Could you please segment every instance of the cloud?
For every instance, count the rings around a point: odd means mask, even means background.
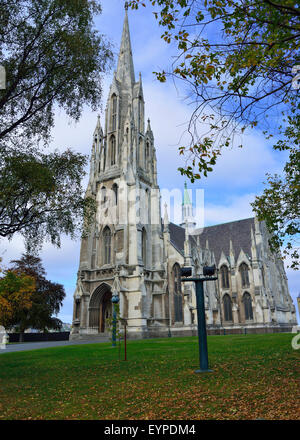
[[[255,195],[251,193],[249,194],[245,194],[241,196],[235,196],[231,195],[225,198],[223,202],[217,204],[211,203],[205,199],[205,209],[204,213],[205,219],[205,225],[207,226],[216,224],[229,222],[241,219],[249,218],[255,216],[251,208],[250,203],[255,199]]]
[[[176,169],[185,163],[178,153],[178,146],[189,140],[183,134],[186,130],[192,109],[183,98],[185,93],[180,87],[176,90],[171,81],[162,84],[154,79],[153,71],[165,67],[166,63],[170,63],[173,49],[160,39],[161,31],[152,15],[153,8],[148,7],[129,13],[129,17],[135,69],[142,72],[145,103],[145,117],[150,117],[157,151],[158,178],[161,188],[173,189],[178,188],[182,190],[185,179]],[[256,194],[261,191],[266,172],[278,172],[282,169],[284,155],[274,153],[271,148],[271,142],[267,143],[259,130],[253,130],[243,136],[244,149],[237,149],[240,139],[236,139],[235,148],[224,151],[214,170],[207,179],[202,179],[189,187],[205,189],[205,225],[222,223],[252,216],[250,204]],[[67,296],[59,316],[65,322],[71,322],[73,301],[72,296],[74,292],[79,261],[80,239],[74,242],[64,236],[60,250],[46,242],[41,255],[48,279],[64,284]],[[92,137],[96,123],[98,111],[100,112],[102,126],[104,126],[104,109],[112,76],[112,72],[103,79],[103,109],[95,112],[85,107],[79,123],[71,122],[62,110],[57,110],[56,114],[52,148],[57,148],[62,151],[68,147],[84,154],[90,154],[92,145]],[[103,14],[96,19],[96,25],[100,32],[105,34],[114,45],[114,52],[118,54],[124,16],[123,3],[115,0],[102,0]],[[4,239],[0,240],[0,254],[7,265],[11,259],[19,259],[24,249],[22,236],[15,236],[11,243]],[[287,270],[291,290],[296,293],[298,286],[295,273]],[[88,176],[83,181],[84,189],[87,184]],[[176,215],[180,218],[180,207]]]

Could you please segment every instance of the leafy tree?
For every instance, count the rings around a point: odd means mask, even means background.
[[[286,238],[296,239],[299,229],[294,220],[298,214],[299,201],[299,182],[296,177],[299,172],[299,163],[295,162],[296,146],[295,139],[299,139],[299,93],[300,85],[296,75],[300,68],[300,11],[299,2],[295,0],[242,0],[148,0],[152,5],[160,8],[155,14],[161,26],[165,28],[162,38],[168,43],[175,44],[178,50],[178,54],[169,72],[154,72],[160,82],[165,82],[169,77],[184,81],[188,89],[193,109],[187,130],[191,137],[190,145],[179,146],[179,153],[186,158],[186,165],[178,170],[193,182],[210,172],[224,149],[232,144],[236,135],[244,132],[246,128],[257,127],[262,130],[267,138],[278,135],[281,140],[273,147],[277,150],[290,150],[290,160],[286,165],[283,178],[269,178],[269,189],[265,190],[263,197],[257,199],[254,205],[259,218],[266,220],[269,230],[274,236],[271,244],[275,248],[284,243]],[[288,241],[285,250],[292,255],[294,269],[297,265],[298,254]],[[133,9],[146,4],[146,0],[132,0],[130,3]],[[292,191],[288,200],[294,201],[287,207],[285,203],[286,190]],[[279,221],[281,215],[287,216]]]
[[[32,307],[32,297],[35,290],[35,281],[33,277],[28,275],[10,270],[6,270],[0,280],[0,325],[4,326],[7,329],[11,328],[17,321],[20,314],[28,314]]]
[[[19,153],[6,156],[0,166],[0,236],[11,238],[15,232],[22,232],[27,240],[28,249],[36,248],[45,238],[49,238],[53,244],[60,245],[60,234],[64,233],[74,237],[77,230],[82,229],[83,213],[86,219],[93,215],[95,205],[93,199],[82,197],[81,179],[85,172],[86,158],[69,150],[61,154],[57,152],[49,154],[35,153]]]
[[[299,147],[300,143],[299,131],[300,123],[300,116],[293,118],[285,131],[285,138],[279,141],[273,148],[280,151],[289,150],[289,158],[284,167],[284,172],[282,176],[276,175],[274,176],[268,175],[268,186],[260,197],[256,197],[255,201],[252,205],[255,212],[260,220],[265,220],[267,227],[273,233],[270,240],[270,245],[275,251],[279,251],[280,247],[284,246],[283,252],[285,256],[290,256],[292,261],[290,267],[294,269],[299,269],[300,263],[299,239],[300,229],[300,151]]]
[[[97,0],[78,0],[74,1],[62,0],[0,0],[0,54],[1,64],[6,68],[7,89],[0,91],[0,141],[7,143],[15,141],[20,148],[24,139],[48,138],[54,123],[54,111],[56,105],[64,109],[70,117],[78,121],[85,103],[94,109],[98,108],[102,93],[102,75],[107,69],[111,56],[108,42],[93,28],[93,17],[101,12],[101,6]]]
[[[11,261],[13,269],[16,273],[24,273],[35,279],[36,287],[32,299],[32,306],[29,313],[20,313],[18,316],[18,324],[20,328],[20,332],[22,335],[26,328],[33,328],[41,330],[45,332],[49,329],[55,329],[59,330],[61,328],[62,322],[52,315],[57,315],[65,297],[65,292],[64,287],[60,284],[51,282],[45,278],[46,274],[40,258],[27,254],[23,254],[20,260],[15,260]]]
[[[96,0],[18,0],[0,0],[0,63],[6,69],[6,89],[0,91],[0,171],[2,175],[0,199],[0,236],[10,238],[16,232],[35,237],[35,242],[48,238],[58,246],[60,233],[74,234],[81,226],[80,218],[91,209],[92,203],[90,199],[85,200],[79,178],[85,175],[86,156],[68,151],[61,153],[41,153],[41,147],[49,145],[51,132],[54,125],[54,111],[60,107],[74,120],[78,120],[86,104],[94,110],[99,107],[102,94],[102,76],[110,66],[112,56],[109,43],[94,28],[93,20],[95,15],[101,12],[100,3]]]

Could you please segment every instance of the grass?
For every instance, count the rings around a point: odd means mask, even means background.
[[[194,370],[198,368],[198,342],[196,337],[158,339],[128,342],[128,361],[119,361],[118,350],[107,343],[60,347],[5,354],[0,354],[0,419],[165,419],[169,420],[218,419],[300,419],[299,406],[299,351],[293,350],[291,344],[292,334],[208,336],[209,361],[214,373],[195,374]]]

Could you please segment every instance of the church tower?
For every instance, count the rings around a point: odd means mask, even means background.
[[[120,316],[126,320],[129,338],[137,338],[173,335],[181,336],[194,334],[197,317],[195,313],[196,301],[194,289],[186,283],[181,285],[180,266],[192,265],[195,274],[201,275],[202,266],[216,264],[220,272],[218,281],[205,286],[205,306],[208,329],[223,333],[222,325],[227,331],[246,328],[254,332],[276,329],[290,329],[295,322],[295,309],[289,295],[287,281],[282,261],[269,250],[267,230],[263,224],[252,218],[196,229],[191,196],[185,184],[182,208],[182,225],[178,226],[169,221],[166,211],[162,223],[160,205],[160,192],[157,181],[157,166],[154,138],[149,119],[145,118],[145,105],[141,73],[136,80],[133,61],[127,10],[125,5],[125,16],[117,68],[114,73],[108,96],[103,127],[98,116],[92,139],[90,173],[86,195],[95,199],[97,207],[93,224],[88,234],[81,239],[80,259],[74,301],[71,339],[86,339],[107,337],[109,333],[108,323],[112,313],[112,296],[119,298]]]
[[[189,189],[188,191],[186,181],[184,185],[184,190],[182,206],[182,223],[179,225],[187,230],[191,231],[195,229],[196,225],[195,219],[193,213],[193,206],[191,201],[190,198]]]
[[[102,130],[99,116],[93,133],[90,173],[87,194],[96,200],[97,208],[94,225],[88,236],[82,239],[77,285],[74,297],[74,309],[72,338],[85,334],[105,335],[107,331],[107,320],[112,314],[111,298],[113,293],[119,296],[121,317],[127,320],[128,332],[137,337],[146,336],[149,323],[153,317],[154,309],[161,310],[163,299],[162,293],[165,282],[165,271],[163,263],[163,242],[160,205],[160,191],[157,183],[156,154],[150,120],[145,125],[145,106],[141,74],[136,81],[134,69],[127,11],[125,6],[125,17],[117,68],[114,74],[106,106],[104,130]]]

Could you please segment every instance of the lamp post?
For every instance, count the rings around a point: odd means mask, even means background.
[[[113,310],[112,311],[113,318],[112,327],[112,347],[116,347],[116,324],[117,320],[116,305],[117,304],[119,303],[119,297],[117,292],[115,291],[114,291],[111,299],[112,303]]]
[[[195,373],[207,372],[211,372],[208,365],[207,337],[206,327],[205,312],[204,294],[203,281],[210,281],[218,279],[216,276],[212,276],[215,274],[216,268],[215,266],[207,266],[203,267],[203,277],[191,277],[192,273],[192,267],[185,267],[181,268],[182,282],[189,282],[194,281],[196,285],[196,293],[197,315],[198,336],[199,350],[199,357],[200,369],[195,371]]]

